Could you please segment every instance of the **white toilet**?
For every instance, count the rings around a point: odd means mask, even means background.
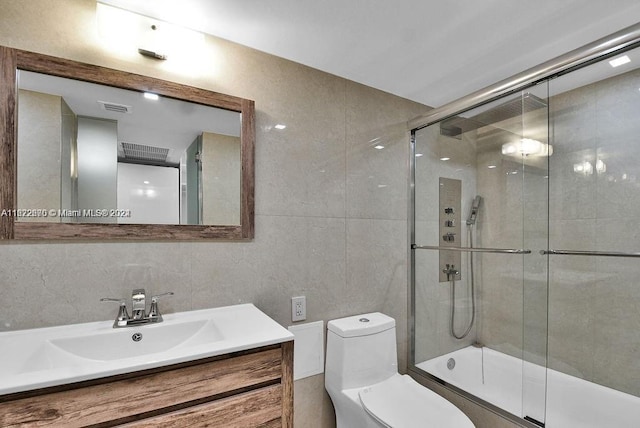
[[[465,414],[452,404],[436,393],[422,386],[406,375],[400,375],[397,371],[397,358],[395,320],[381,313],[371,313],[328,321],[327,352],[325,374],[325,386],[332,400],[336,412],[337,428],[377,428],[381,427],[402,428],[474,428],[473,424]]]

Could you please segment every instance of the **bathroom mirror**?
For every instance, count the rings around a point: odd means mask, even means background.
[[[9,48],[0,48],[2,98],[0,106],[2,145],[2,160],[0,168],[4,185],[0,191],[2,237],[20,239],[104,239],[251,239],[253,235],[254,105],[252,101],[157,79]]]

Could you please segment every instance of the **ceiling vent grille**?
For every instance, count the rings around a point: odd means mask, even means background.
[[[103,110],[120,113],[127,114],[131,114],[133,111],[133,107],[127,105],[110,102],[102,101],[97,101]]]
[[[121,143],[124,154],[124,158],[128,160],[139,161],[143,161],[153,163],[165,163],[169,152],[169,148],[163,148],[123,142]]]

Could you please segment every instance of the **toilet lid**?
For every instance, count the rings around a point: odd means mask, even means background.
[[[407,375],[398,374],[382,382],[362,389],[359,393],[360,400],[367,413],[385,426],[393,428],[474,428],[473,424],[466,415],[451,403],[436,393],[420,385]]]

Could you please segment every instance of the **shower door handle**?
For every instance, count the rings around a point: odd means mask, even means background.
[[[571,250],[540,250],[540,255],[567,255],[588,256],[617,257],[640,258],[640,253],[636,252],[615,252],[593,251]]]
[[[463,252],[495,253],[502,254],[531,254],[533,251],[526,249],[513,249],[493,248],[471,247],[460,247],[438,246],[421,246],[414,244],[412,244],[410,249],[441,250]]]

